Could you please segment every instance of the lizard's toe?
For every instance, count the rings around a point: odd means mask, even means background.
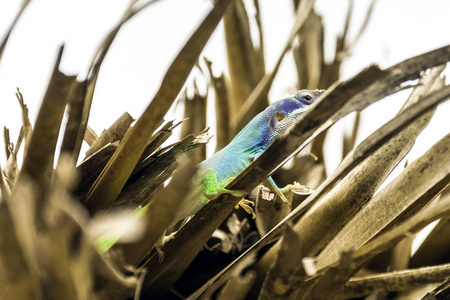
[[[159,263],[162,263],[164,259],[165,255],[164,253],[161,249],[161,247],[155,247],[155,251],[156,250],[158,255],[158,259]]]
[[[252,219],[255,219],[256,217],[256,216],[252,207],[253,206],[254,208],[255,204],[254,201],[249,200],[245,199],[241,199],[239,203],[237,204],[235,208],[237,209],[240,207],[242,207],[247,213],[252,215]]]
[[[276,193],[280,198],[281,200],[287,204],[291,204],[291,202],[287,199],[282,190],[278,190],[280,191],[276,191]]]

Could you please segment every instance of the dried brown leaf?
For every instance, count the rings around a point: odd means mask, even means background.
[[[16,156],[18,152],[23,139],[25,140],[24,151],[24,155],[25,157],[30,141],[30,140],[32,133],[32,126],[29,119],[29,114],[27,105],[25,104],[23,96],[19,89],[20,88],[17,88],[16,95],[20,105],[22,114],[22,124],[21,131],[18,138],[15,149]]]
[[[346,223],[344,228],[338,234],[337,231],[332,232],[334,237],[318,257],[318,268],[322,268],[338,259],[340,252],[358,248],[380,231],[416,201],[423,194],[448,175],[450,171],[450,160],[446,171],[445,157],[440,158],[439,152],[430,152],[425,156],[407,167],[404,172],[366,204],[362,208],[354,217],[350,214],[345,217]],[[389,157],[385,156],[392,151],[398,153],[404,151],[408,152],[416,137],[427,124],[433,113],[432,111],[426,113],[409,125],[376,151],[369,159],[375,159],[371,165],[363,163],[362,167],[373,174],[379,171]],[[353,169],[346,178],[357,182],[358,186],[363,186],[369,175],[354,174]],[[408,101],[405,107],[422,100],[427,93],[422,94],[423,84]],[[432,85],[437,81],[435,76],[439,76],[441,70],[424,80],[424,84]],[[332,194],[335,194],[338,187],[345,182],[344,178],[333,190]],[[406,148],[402,150],[396,147],[405,143]],[[360,190],[357,196],[351,196],[352,198],[364,195]],[[382,158],[376,153],[382,150]],[[433,163],[435,159],[440,163]],[[335,222],[334,226],[341,223]]]
[[[48,187],[53,169],[53,164],[54,156],[57,140],[67,101],[68,94],[76,81],[76,76],[66,76],[58,70],[64,48],[61,48],[46,92],[37,117],[34,131],[30,139],[29,150],[25,156],[22,168],[17,181],[26,179],[30,180],[35,184],[36,202],[36,208],[40,208],[45,198],[44,196]],[[36,215],[42,217],[42,212],[38,210]]]
[[[10,213],[6,202],[2,201],[0,204],[0,229],[1,227],[0,242],[2,246],[0,249],[0,264],[2,265],[2,269],[7,271],[0,272],[0,297],[6,299],[12,299],[16,300],[27,299],[42,299],[38,280],[32,276],[32,272],[29,267],[23,251],[19,243],[16,231],[14,229]]]
[[[200,132],[206,127],[207,99],[207,94],[202,96],[199,92],[197,87],[195,85],[194,92],[194,96],[190,99],[185,93],[184,100],[184,119],[182,123],[181,134],[182,137],[191,134]],[[196,165],[205,159],[206,159],[206,147],[202,147],[191,156],[192,163]]]
[[[86,157],[88,157],[102,148],[106,145],[110,143],[114,143],[116,141],[120,141],[123,137],[129,128],[131,124],[134,120],[126,111],[122,116],[111,125],[107,130],[102,132],[102,133],[91,146],[86,153]]]
[[[267,275],[263,285],[258,299],[262,300],[267,299],[287,299],[294,291],[294,287],[301,285],[306,277],[306,273],[303,269],[302,263],[301,242],[300,238],[290,225],[286,225],[280,248],[276,258]]]
[[[373,293],[382,292],[407,290],[415,287],[433,283],[440,283],[446,278],[450,276],[450,264],[445,264],[443,265],[404,270],[380,274],[370,275],[362,277],[357,277],[351,278],[345,286],[345,298],[353,298],[362,297]]]
[[[328,269],[325,273],[312,279],[304,285],[296,288],[294,293],[291,299],[300,299],[304,300],[309,299],[321,299],[325,300],[332,299],[343,299],[344,289],[345,284],[349,279],[353,272],[353,253],[351,252],[345,252],[341,254],[341,258],[338,265]]]
[[[98,136],[92,128],[87,125],[84,137],[84,141],[86,141],[87,142],[89,146],[93,146],[92,145],[98,137]]]
[[[181,161],[191,154],[193,149],[199,145],[195,141],[196,137],[192,135],[188,135],[169,150],[158,157],[135,174],[121,192],[115,203],[115,206],[128,206],[135,207],[147,204],[152,198],[156,190],[170,177]]]
[[[219,77],[214,76],[212,69],[212,63],[205,58],[204,59],[206,64],[208,68],[211,85],[212,85],[215,93],[215,101],[216,123],[216,141],[217,139],[216,149],[219,150],[226,146],[232,139],[230,119],[229,94],[226,86],[223,72]]]
[[[63,154],[71,153],[73,164],[76,164],[84,137],[84,131],[81,130],[82,124],[81,126],[83,110],[85,98],[86,87],[87,81],[83,81],[81,82],[75,82],[69,95],[68,103],[67,103],[69,112],[63,139],[60,152],[60,157],[64,156]],[[58,164],[60,163],[58,160]]]
[[[238,112],[242,104],[250,94],[264,74],[259,66],[264,63],[263,57],[254,55],[255,51],[250,30],[249,18],[243,0],[236,0],[230,7],[224,15],[224,29],[227,53],[228,61],[228,67],[230,79],[230,83],[229,87],[230,91],[230,107],[232,115]],[[261,101],[256,109],[258,113],[268,105],[267,96]]]
[[[254,281],[256,276],[254,272],[248,270],[243,276],[239,275],[231,278],[224,287],[219,293],[217,299],[220,300],[234,299],[238,300],[245,299]]]
[[[135,242],[128,244],[116,244],[113,249],[121,251],[126,263],[136,266],[150,253],[158,239],[163,235],[165,231],[173,222],[179,208],[184,198],[188,193],[189,187],[187,178],[191,178],[194,176],[196,169],[188,160],[184,160],[178,168],[168,186],[161,191],[150,203],[147,211],[142,218],[145,222],[145,229],[141,238]]]
[[[411,259],[410,266],[413,267],[417,267],[433,265],[446,262],[448,253],[450,248],[450,240],[448,237],[448,232],[450,232],[450,218],[442,218],[436,226],[426,238],[419,248],[414,254]],[[446,192],[449,192],[448,188]]]
[[[299,31],[300,31],[313,7],[314,0],[304,0],[296,10],[295,21],[285,45],[272,71],[261,79],[242,105],[240,110],[232,117],[232,128],[236,131],[239,129],[244,127],[256,114],[252,114],[248,112],[254,112],[254,107],[259,107],[260,103],[266,98],[277,72],[285,55],[291,47],[293,41]]]
[[[430,223],[442,217],[448,217],[450,212],[450,195],[448,192],[445,198],[436,203],[432,203],[426,207],[414,216],[410,218],[392,230],[385,232],[376,237],[360,248],[355,251],[355,259],[358,263],[360,265],[376,255],[389,249],[400,241],[406,236],[410,236],[410,233],[416,233]],[[450,139],[450,135],[448,135],[434,146],[435,149],[441,147],[443,143],[444,143]]]
[[[116,150],[118,146],[118,142],[106,145],[95,153],[82,162],[77,168],[79,180],[73,192],[76,197],[80,199],[84,199],[85,194],[87,193],[94,182],[108,162]]]

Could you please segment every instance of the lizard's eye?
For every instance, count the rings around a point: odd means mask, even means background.
[[[312,104],[313,100],[314,100],[314,96],[310,93],[306,91],[300,91],[302,92],[298,92],[295,96],[295,98],[303,103],[308,105]]]

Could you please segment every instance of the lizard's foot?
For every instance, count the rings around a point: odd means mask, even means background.
[[[230,194],[235,197],[243,197],[247,195],[249,193],[243,190],[226,190],[225,189],[226,193]],[[241,201],[244,200],[243,198]]]
[[[173,239],[174,239],[175,236],[177,232],[176,230],[175,232],[173,232],[166,236],[164,236],[163,240],[163,244],[161,245],[163,245],[169,241]]]
[[[284,188],[280,189],[276,184],[272,178],[272,177],[269,176],[266,180],[265,183],[267,183],[271,191],[278,195],[281,200],[287,204],[291,205],[291,202],[285,197],[284,193],[289,191],[289,185]],[[292,184],[291,186],[293,186]]]
[[[176,231],[166,236],[164,234],[163,237],[159,239],[159,240],[155,245],[154,247],[157,252],[158,256],[158,259],[159,263],[162,263],[164,259],[165,256],[163,251],[161,249],[165,244],[166,243],[171,240],[174,239],[175,235],[178,232]]]
[[[282,193],[287,193],[285,192],[291,191],[296,194],[301,195],[309,195],[313,193],[315,191],[310,188],[310,187],[303,185],[299,184],[298,182],[294,182],[294,184],[289,184],[283,188],[281,189],[280,189]]]
[[[156,250],[158,255],[158,259],[159,263],[162,263],[164,259],[165,255],[163,251],[161,249],[162,246],[158,246],[154,248],[156,249],[154,250]]]
[[[234,207],[237,209],[240,207],[242,207],[247,213],[252,215],[252,219],[255,219],[256,216],[252,207],[252,206],[254,207],[255,206],[255,202],[250,200],[245,199],[241,199],[240,202]]]

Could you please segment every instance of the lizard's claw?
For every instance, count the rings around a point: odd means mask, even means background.
[[[240,202],[234,207],[237,209],[240,207],[242,207],[247,213],[252,215],[252,219],[255,219],[256,217],[256,216],[252,207],[252,206],[254,207],[255,206],[255,202],[250,200],[245,199],[241,199]]]
[[[282,193],[287,193],[285,192],[291,191],[296,194],[301,195],[309,195],[313,193],[314,191],[314,190],[307,186],[299,184],[298,182],[294,182],[294,184],[289,184],[283,188],[281,189]]]

